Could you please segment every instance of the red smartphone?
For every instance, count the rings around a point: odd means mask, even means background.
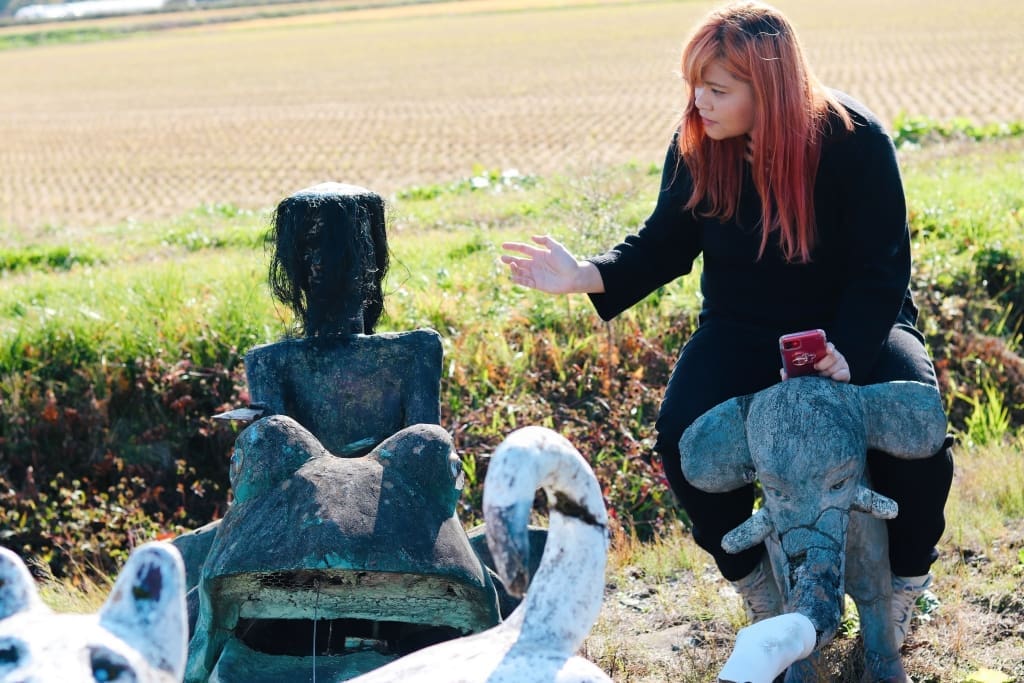
[[[779,339],[779,346],[783,367],[788,378],[810,375],[815,373],[814,364],[826,355],[826,335],[822,329],[814,329],[782,335]]]

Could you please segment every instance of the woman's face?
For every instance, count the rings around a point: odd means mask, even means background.
[[[716,141],[749,134],[753,130],[755,112],[753,90],[749,83],[735,79],[725,68],[720,60],[713,61],[704,69],[701,82],[694,84],[695,105],[701,117],[706,135]]]

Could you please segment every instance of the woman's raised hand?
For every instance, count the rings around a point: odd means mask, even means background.
[[[603,281],[599,271],[592,263],[578,260],[558,241],[547,235],[531,237],[538,246],[516,242],[503,243],[502,247],[506,250],[516,252],[522,256],[506,254],[501,255],[501,260],[509,266],[511,278],[514,283],[549,293],[557,294],[572,293],[599,293],[604,291]]]

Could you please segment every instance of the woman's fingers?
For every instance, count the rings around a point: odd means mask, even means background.
[[[561,244],[549,236],[544,235],[540,236],[532,236],[532,240],[541,246],[540,247],[521,242],[506,242],[501,245],[503,249],[521,254],[527,259],[518,258],[518,262],[522,263],[526,259],[543,263],[552,264],[572,258]],[[502,255],[501,261],[511,264],[517,260],[516,256]]]
[[[509,266],[513,282],[552,294],[583,293],[598,293],[604,291],[603,281],[597,268],[588,262],[580,262],[560,243],[548,235],[541,235],[530,238],[540,247],[518,242],[503,243],[502,247],[516,254],[502,254],[500,260]]]
[[[536,247],[535,246],[519,242],[507,242],[502,244],[503,249],[520,253],[530,257],[534,257],[549,253],[549,250]],[[503,254],[502,259],[506,258]]]
[[[818,376],[833,379],[831,380],[842,382],[848,382],[852,379],[848,363],[843,355],[829,342],[826,346],[826,354],[818,361],[813,366]],[[783,382],[789,378],[784,368],[780,368],[780,377]]]
[[[561,243],[549,235],[536,235],[531,238],[534,242],[544,245],[550,251],[567,251]]]
[[[554,293],[564,292],[571,275],[571,266],[575,266],[575,261],[557,241],[546,235],[537,235],[530,237],[536,245],[520,242],[503,242],[502,247],[514,254],[502,254],[499,259],[509,266],[511,278],[514,283],[543,291]]]
[[[826,355],[813,366],[820,376],[828,377],[836,381],[845,382],[850,382],[851,375],[848,363],[845,358],[835,347],[830,341],[826,347]]]
[[[516,265],[528,264],[533,262],[532,259],[518,257],[505,254],[500,255],[500,261],[506,264],[515,266]]]
[[[519,259],[512,257],[501,256],[501,260],[509,266],[509,276],[511,281],[515,284],[536,289],[537,287],[537,281],[534,272],[533,260],[525,259]]]

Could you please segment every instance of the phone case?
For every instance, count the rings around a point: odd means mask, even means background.
[[[820,329],[814,329],[784,335],[778,340],[783,367],[788,378],[810,375],[815,373],[814,364],[826,354],[826,337],[824,331]]]

